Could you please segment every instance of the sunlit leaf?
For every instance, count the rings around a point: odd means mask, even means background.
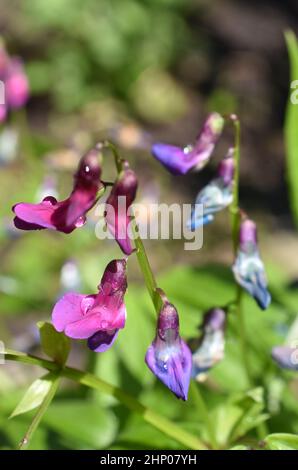
[[[57,332],[54,327],[50,323],[44,322],[38,322],[38,327],[40,332],[41,344],[43,351],[57,363],[63,365],[66,363],[70,349],[70,342],[69,338],[62,333]]]
[[[12,413],[11,412],[10,418],[14,417],[32,410],[38,407],[43,401],[50,389],[52,382],[51,378],[51,374],[46,374],[43,378],[35,380],[27,390],[25,394]]]

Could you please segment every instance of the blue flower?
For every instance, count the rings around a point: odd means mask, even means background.
[[[246,219],[241,223],[239,234],[239,247],[236,259],[232,268],[236,281],[254,298],[261,309],[265,310],[269,305],[271,301],[271,296],[267,288],[267,280],[264,265],[260,257],[257,242],[257,232],[256,225],[252,220]]]
[[[194,231],[200,226],[208,224],[214,220],[214,213],[221,211],[231,204],[233,199],[233,187],[234,165],[234,149],[230,148],[225,158],[220,163],[217,170],[217,177],[214,179],[198,193],[193,210],[192,211],[191,217],[187,225],[190,230]]]

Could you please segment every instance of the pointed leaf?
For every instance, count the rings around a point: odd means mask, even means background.
[[[43,400],[49,391],[52,383],[52,374],[47,374],[42,378],[35,380],[27,390],[25,394],[12,413],[11,412],[10,418],[14,417],[32,410],[38,407],[43,401]]]
[[[293,434],[279,433],[275,433],[277,434],[272,434],[267,436],[264,440],[264,441],[267,445],[268,450],[298,450],[298,436]]]
[[[44,352],[56,362],[61,365],[63,365],[66,363],[70,350],[70,342],[69,338],[62,333],[57,332],[53,326],[53,325],[47,322],[38,322],[37,326],[38,326],[40,333],[41,345]]]

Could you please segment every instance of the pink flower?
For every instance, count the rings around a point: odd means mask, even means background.
[[[23,107],[26,103],[28,99],[29,95],[29,85],[27,77],[25,73],[23,65],[21,61],[16,58],[12,58],[9,63],[5,81],[5,86],[7,103],[9,107],[14,108],[18,108]]]
[[[124,301],[124,296],[127,288],[126,269],[126,260],[113,260],[107,265],[100,284],[98,288],[99,292],[93,295],[84,295],[76,293],[68,293],[61,298],[56,304],[52,313],[52,321],[56,330],[60,332],[64,331],[67,336],[74,339],[88,339],[88,347],[95,352],[105,352],[114,342],[120,329],[124,328],[126,319],[126,311]]]
[[[98,149],[94,148],[87,153],[81,160],[76,174],[75,174],[73,191],[68,198],[62,201],[57,201],[54,197],[50,196],[43,199],[41,203],[36,204],[26,203],[18,203],[13,208],[15,215],[14,223],[17,228],[24,230],[49,229],[60,231],[65,233],[69,233],[84,224],[86,220],[86,214],[95,204],[97,200],[97,194],[102,185],[100,178],[101,174],[101,156]]]
[[[138,184],[136,174],[129,167],[127,163],[125,167],[118,177],[106,202],[106,220],[109,231],[114,237],[122,250],[126,255],[130,255],[133,251],[129,230],[130,219],[129,216],[128,211],[135,198]]]

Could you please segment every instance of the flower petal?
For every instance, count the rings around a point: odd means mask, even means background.
[[[192,168],[193,164],[192,160],[190,160],[191,152],[192,151],[188,152],[177,146],[160,143],[155,143],[152,147],[152,152],[153,156],[169,170],[172,174],[177,175],[185,174]]]
[[[80,320],[83,316],[84,312],[82,310],[82,302],[87,296],[81,294],[75,293],[66,293],[55,305],[52,314],[52,321],[54,326],[57,331],[61,332],[65,330],[66,326],[70,323]]]
[[[177,397],[187,401],[188,390],[191,376],[192,362],[192,356],[189,348],[184,341],[180,339],[178,348],[173,349],[169,348],[168,355],[166,353],[163,360],[157,354],[155,342],[153,342],[146,352],[145,362],[157,378],[173,392]]]
[[[89,338],[88,339],[88,346],[92,351],[97,352],[104,352],[110,348],[112,346],[118,335],[119,330],[111,330],[107,331],[99,331]]]

